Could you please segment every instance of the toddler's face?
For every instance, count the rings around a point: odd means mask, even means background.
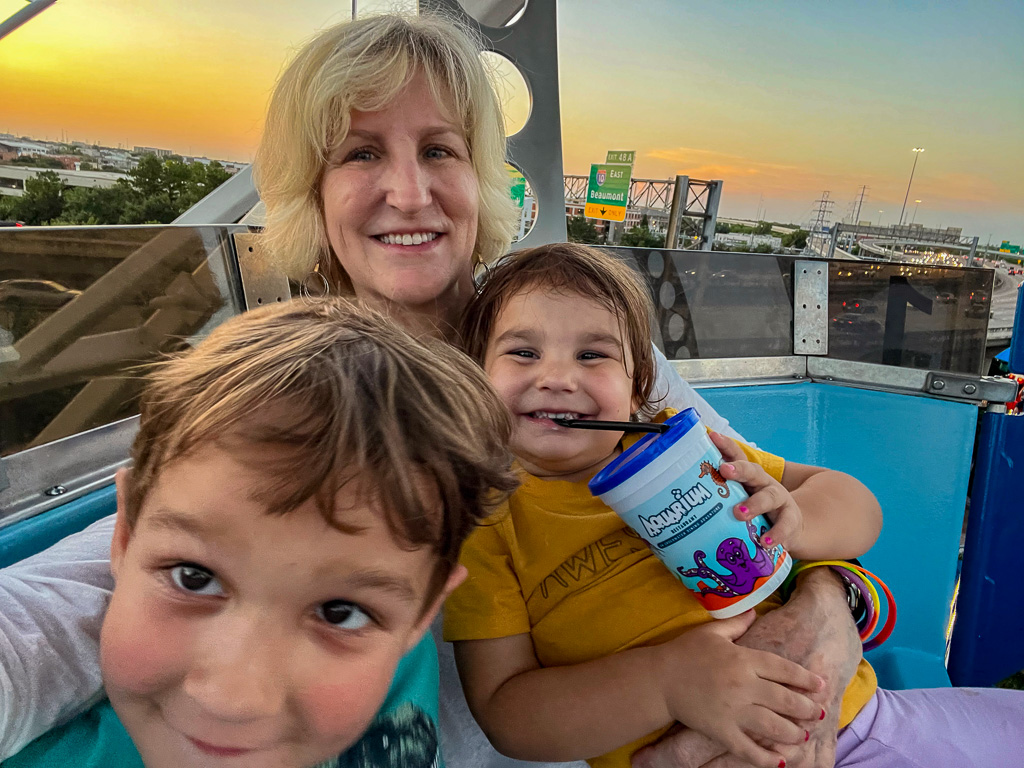
[[[123,513],[124,476],[119,477],[119,514],[111,558],[117,584],[102,631],[101,656],[106,693],[149,768],[205,766],[304,768],[342,752],[362,734],[384,700],[399,660],[421,637],[445,595],[461,578],[456,574],[426,612],[427,590],[437,557],[427,547],[407,552],[392,537],[381,511],[363,501],[358,488],[346,487],[336,498],[336,517],[357,532],[346,534],[326,523],[312,499],[285,515],[271,515],[251,497],[268,482],[267,473],[235,459],[229,452],[210,446],[164,467],[147,497],[133,531],[129,532]]]
[[[633,411],[633,362],[616,315],[595,301],[580,295],[558,293],[535,287],[510,298],[496,318],[483,365],[495,387],[514,417],[513,451],[531,475],[568,480],[586,479],[614,458],[621,432],[573,429],[557,426],[551,417],[627,421]]]

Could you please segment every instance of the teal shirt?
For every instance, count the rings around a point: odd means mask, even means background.
[[[336,759],[326,764],[340,768],[430,768],[441,765],[438,720],[438,699],[439,675],[436,647],[429,631],[421,642],[403,658],[397,670],[387,697],[378,715],[360,741]],[[66,724],[46,733],[0,764],[6,768],[145,768],[131,740],[108,701],[104,700]]]

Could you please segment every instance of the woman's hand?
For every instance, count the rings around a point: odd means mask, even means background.
[[[818,719],[822,708],[802,692],[817,692],[824,687],[826,681],[776,654],[737,646],[734,641],[750,628],[755,613],[750,611],[734,618],[712,622],[691,630],[659,647],[659,671],[668,712],[672,719],[712,738],[731,753],[760,768],[776,768],[785,758],[775,745],[805,745],[810,729]]]
[[[798,663],[822,677],[826,683],[824,689],[810,696],[825,710],[825,717],[809,728],[809,742],[795,747],[780,744],[776,749],[785,759],[787,768],[830,768],[834,765],[840,703],[861,659],[861,643],[846,600],[845,591],[836,576],[827,568],[814,568],[799,577],[794,594],[785,605],[758,618],[736,644],[771,652]],[[697,731],[683,728],[666,736],[658,743],[637,752],[633,759],[634,768],[750,768],[750,763],[724,752],[721,746]]]
[[[746,456],[735,441],[719,433],[711,432],[710,437],[723,456],[719,471],[725,479],[740,482],[750,498],[733,507],[733,513],[738,520],[748,521],[760,515],[764,516],[773,524],[770,529],[759,534],[764,547],[782,546],[788,548],[798,541],[803,529],[803,516],[799,505],[790,492],[781,483],[770,476],[761,466],[747,460]]]

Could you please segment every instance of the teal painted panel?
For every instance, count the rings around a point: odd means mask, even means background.
[[[116,487],[112,484],[46,512],[0,530],[0,567],[6,567],[49,547],[66,536],[81,530],[97,520],[116,511]]]
[[[809,383],[702,389],[701,394],[746,437],[761,448],[793,460],[845,471],[863,481],[879,499],[884,515],[883,531],[874,548],[861,559],[865,567],[878,573],[894,591],[900,612],[895,632],[881,651],[889,651],[885,660],[879,651],[880,679],[889,687],[929,687],[949,683],[944,668],[947,622],[956,579],[958,556],[978,414],[974,405],[832,385]],[[898,675],[885,672],[892,664],[888,657],[898,657],[903,650],[916,652],[914,667]],[[935,660],[931,667],[921,662],[920,653]]]

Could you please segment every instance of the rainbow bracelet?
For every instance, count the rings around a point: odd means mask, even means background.
[[[876,575],[860,566],[846,561],[832,560],[797,562],[782,586],[783,594],[788,594],[797,575],[813,567],[824,566],[830,567],[855,587],[861,594],[867,609],[865,615],[857,624],[864,651],[875,649],[889,638],[895,626],[897,613],[896,601],[888,586]],[[881,601],[876,583],[885,595],[887,601],[886,620],[881,629],[873,635],[881,616]]]

